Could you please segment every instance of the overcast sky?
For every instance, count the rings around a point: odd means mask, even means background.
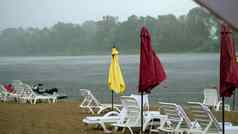
[[[64,22],[77,23],[81,23],[87,20],[100,20],[104,15],[118,16],[120,21],[127,19],[127,17],[133,14],[139,16],[147,16],[147,15],[155,17],[159,15],[168,14],[174,14],[178,16],[182,14],[186,14],[191,8],[198,6],[191,0],[0,0],[0,30],[11,27],[38,27],[51,26],[59,21]]]

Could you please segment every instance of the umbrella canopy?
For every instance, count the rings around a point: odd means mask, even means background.
[[[220,96],[229,97],[233,94],[233,92],[238,85],[238,65],[236,62],[236,52],[234,40],[232,37],[232,32],[231,30],[226,24],[222,24],[221,28],[220,47]]]
[[[140,59],[140,63],[139,82],[139,92],[144,92],[149,93],[152,89],[153,88],[158,85],[164,80],[166,79],[166,74],[162,65],[160,61],[152,47],[151,40],[151,36],[147,28],[142,26],[140,35],[141,41]]]
[[[238,7],[237,9],[238,1],[236,0],[193,0],[196,2],[207,9],[212,13],[218,17],[219,18],[223,20],[227,23],[234,28],[238,30],[238,16],[237,18]]]
[[[110,89],[117,93],[123,94],[125,90],[126,86],[124,81],[120,67],[118,58],[118,54],[119,54],[116,48],[114,46],[112,49],[112,58],[111,63],[109,69],[108,81],[108,85]]]

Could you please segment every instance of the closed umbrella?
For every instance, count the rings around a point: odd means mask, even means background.
[[[119,63],[119,59],[118,55],[119,53],[115,47],[113,47],[112,50],[112,58],[111,63],[109,68],[108,81],[108,85],[110,90],[111,88],[112,94],[112,110],[113,108],[113,92],[120,94],[123,94],[125,91],[126,86],[124,80],[120,67]]]
[[[230,28],[225,24],[223,23],[221,26],[220,45],[220,89],[220,95],[222,98],[222,110],[223,134],[224,134],[224,97],[231,97],[232,94],[236,87],[238,87],[238,65],[236,62],[236,52],[234,40],[232,36],[232,32]]]
[[[141,44],[140,53],[140,60],[139,79],[139,85],[138,89],[140,93],[141,91],[141,133],[143,133],[143,93],[150,93],[153,88],[158,85],[164,80],[166,79],[166,74],[162,65],[160,61],[152,47],[151,41],[151,37],[150,33],[146,27],[142,27],[141,29],[140,36],[140,46]]]

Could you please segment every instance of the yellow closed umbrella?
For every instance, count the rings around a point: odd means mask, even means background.
[[[120,69],[118,54],[119,54],[116,48],[114,46],[112,49],[112,58],[111,63],[109,69],[108,79],[108,83],[109,89],[110,89],[114,92],[119,94],[123,94],[125,91],[126,86],[124,80],[123,76],[122,75],[121,69]]]

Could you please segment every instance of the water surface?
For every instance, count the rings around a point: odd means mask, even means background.
[[[101,101],[106,102],[110,102],[111,96],[107,86],[107,77],[108,69],[111,59],[110,55],[105,56],[86,56],[64,57],[0,57],[0,83],[7,83],[13,80],[19,79],[29,83],[35,81],[43,83],[46,87],[50,88],[55,87],[59,88],[61,92],[65,92],[69,97],[71,99],[80,99],[79,89],[84,88],[91,89],[97,98]],[[159,56],[166,69],[168,78],[164,86],[159,86],[154,89],[150,96],[151,103],[156,103],[157,101],[161,101],[183,103],[189,101],[202,101],[202,95],[203,89],[207,87],[216,86],[218,82],[219,56],[218,54],[193,54],[160,54]],[[120,55],[120,61],[127,86],[126,96],[132,93],[137,93],[139,61],[139,55]],[[116,95],[116,101],[119,97]]]

